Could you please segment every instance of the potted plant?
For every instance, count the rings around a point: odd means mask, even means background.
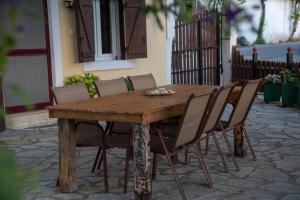
[[[97,93],[95,85],[92,83],[100,78],[96,75],[92,73],[86,73],[83,75],[73,75],[66,78],[64,82],[65,85],[73,85],[81,83],[84,83],[86,86],[89,93],[91,97],[95,97],[95,96]]]
[[[300,106],[300,74],[295,74],[294,86],[297,88],[296,101],[297,105]]]
[[[264,102],[267,103],[274,101],[280,101],[281,87],[281,79],[280,75],[273,74],[269,74],[265,77],[264,82]]]
[[[284,106],[291,105],[295,104],[297,101],[297,90],[296,83],[297,79],[295,75],[292,71],[288,69],[284,69],[281,73],[283,78],[282,79],[282,103]]]

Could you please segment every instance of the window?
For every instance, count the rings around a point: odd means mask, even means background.
[[[95,33],[95,60],[112,60],[116,59],[120,57],[119,51],[120,45],[119,21],[118,6],[118,1],[116,0],[106,1],[108,0],[93,0],[94,27]]]
[[[145,4],[145,0],[76,0],[75,8],[77,31],[77,37],[79,62],[88,62],[106,60],[124,59],[147,58],[146,16],[138,9]]]

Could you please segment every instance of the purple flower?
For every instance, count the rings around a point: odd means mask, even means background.
[[[233,21],[239,13],[243,11],[245,9],[241,8],[236,8],[238,9],[230,9],[225,12],[225,16],[228,21]]]

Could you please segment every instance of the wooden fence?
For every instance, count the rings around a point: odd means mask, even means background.
[[[294,62],[293,59],[293,52],[291,48],[288,48],[287,53],[287,60],[285,61],[274,61],[262,60],[258,60],[258,53],[256,48],[253,48],[252,57],[252,59],[244,59],[244,56],[240,54],[239,50],[234,46],[232,49],[232,80],[233,82],[238,81],[242,81],[261,78],[265,77],[269,74],[277,74],[279,75],[282,70],[286,68],[291,70],[297,73],[300,73],[300,62]]]
[[[190,22],[176,21],[175,28],[175,37],[173,41],[172,52],[172,83],[177,84],[190,84],[213,85],[218,85],[220,82],[220,69],[221,65],[220,46],[220,24],[221,24],[219,15],[214,12],[203,12],[194,17],[194,19]]]

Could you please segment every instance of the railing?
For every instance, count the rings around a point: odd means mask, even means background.
[[[286,68],[298,73],[300,72],[300,62],[294,62],[293,57],[293,51],[291,48],[287,48],[286,61],[274,61],[262,60],[258,60],[258,53],[256,48],[253,48],[252,57],[252,59],[244,59],[244,57],[236,47],[234,46],[232,49],[232,80],[233,82],[237,81],[241,81],[255,79],[262,78],[268,75],[269,74],[277,74],[279,75],[282,70]]]

